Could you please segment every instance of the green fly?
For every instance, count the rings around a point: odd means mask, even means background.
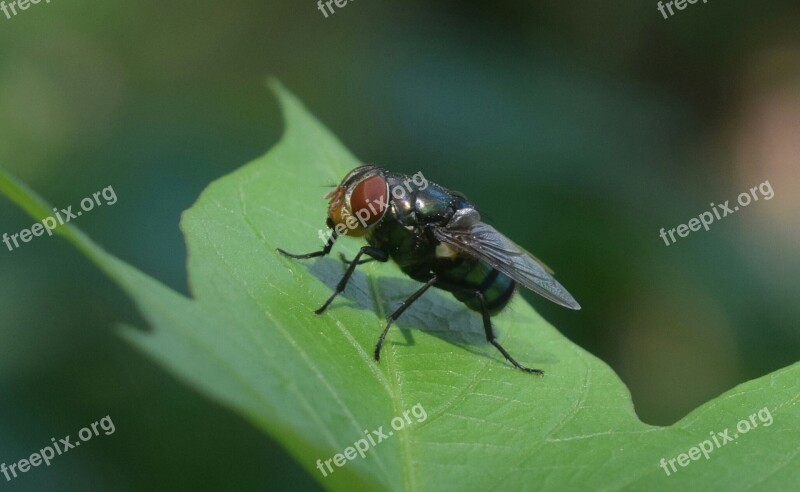
[[[577,310],[581,307],[565,288],[554,279],[550,270],[522,248],[482,221],[476,207],[461,194],[425,180],[420,173],[413,176],[392,173],[373,165],[363,165],[351,171],[325,198],[329,200],[327,225],[330,230],[323,249],[309,254],[291,254],[278,248],[281,254],[298,260],[328,255],[338,237],[343,235],[366,238],[368,245],[362,247],[352,261],[345,260],[348,266],[333,293],[315,313],[320,315],[345,288],[357,266],[373,259],[382,262],[393,260],[405,274],[424,284],[390,314],[374,349],[374,359],[379,362],[381,348],[387,333],[393,322],[432,286],[448,291],[469,308],[481,313],[487,341],[496,347],[512,365],[526,372],[542,375],[542,370],[525,367],[514,359],[495,337],[490,318],[507,305],[519,284],[564,307]]]

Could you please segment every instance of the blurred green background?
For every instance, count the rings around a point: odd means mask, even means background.
[[[797,361],[800,350],[799,258],[800,163],[800,6],[794,1],[698,3],[664,21],[654,1],[602,2],[353,1],[326,20],[313,0],[286,2],[229,1],[115,2],[51,0],[0,22],[0,162],[57,206],[74,205],[87,195],[112,184],[120,200],[83,216],[75,223],[111,252],[185,293],[185,250],[178,219],[208,183],[263,153],[278,140],[282,124],[276,102],[263,86],[266,75],[278,76],[358,157],[399,172],[416,173],[469,195],[495,226],[547,262],[584,307],[572,313],[526,293],[536,309],[568,337],[609,364],[630,388],[638,415],[647,423],[668,425],[724,390]],[[117,430],[11,482],[0,481],[9,490],[195,490],[318,489],[318,483],[276,445],[239,418],[179,383],[115,336],[114,323],[145,324],[119,289],[62,239],[39,238],[12,252],[0,246],[0,461],[13,462],[109,414]],[[657,234],[662,227],[671,228],[768,179],[776,194],[667,247]],[[0,235],[30,227],[31,219],[0,198]],[[320,182],[320,226],[326,212]]]

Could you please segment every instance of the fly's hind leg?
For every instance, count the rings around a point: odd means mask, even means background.
[[[489,342],[496,347],[509,362],[517,368],[525,372],[535,374],[540,376],[544,374],[541,370],[526,367],[517,362],[497,340],[494,334],[489,312],[486,306],[486,302],[482,292],[476,290],[475,294],[480,303],[481,307],[483,322],[488,343]]]

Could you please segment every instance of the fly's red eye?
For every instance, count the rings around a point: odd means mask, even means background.
[[[377,175],[368,178],[357,184],[350,197],[350,206],[353,213],[358,217],[362,217],[367,224],[371,225],[375,223],[382,217],[386,210],[388,205],[388,185],[383,176]]]

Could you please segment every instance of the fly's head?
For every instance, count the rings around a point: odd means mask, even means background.
[[[367,233],[370,227],[377,223],[387,213],[390,196],[389,186],[381,168],[371,165],[364,165],[353,170],[347,174],[339,185],[325,197],[329,202],[328,210],[327,225],[338,233],[350,236],[359,237]]]

